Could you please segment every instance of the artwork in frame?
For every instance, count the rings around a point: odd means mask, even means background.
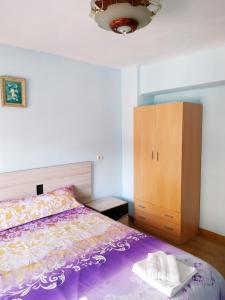
[[[1,77],[1,102],[3,106],[24,107],[26,107],[26,80],[22,78],[3,76],[5,77]]]

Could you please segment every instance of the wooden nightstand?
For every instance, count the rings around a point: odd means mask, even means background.
[[[125,201],[117,198],[111,197],[104,197],[106,198],[102,198],[95,200],[94,200],[86,204],[86,206],[98,212],[102,213],[102,214],[111,218],[115,220],[118,220],[125,215],[128,214],[128,203]]]

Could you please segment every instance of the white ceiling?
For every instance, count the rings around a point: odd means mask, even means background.
[[[42,51],[63,56],[68,58],[85,61],[97,64],[109,66],[119,67],[132,64],[155,61],[162,58],[190,53],[202,49],[215,47],[219,46],[225,42],[225,0],[161,0],[163,7],[160,13],[149,26],[131,35],[124,37],[98,28],[93,19],[89,18],[90,4],[90,0],[0,0],[0,43],[10,45]]]

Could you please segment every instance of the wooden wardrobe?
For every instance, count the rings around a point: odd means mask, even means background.
[[[198,232],[199,222],[200,190],[201,162],[201,143],[202,121],[202,105],[198,104],[182,102],[176,102],[138,107],[134,109],[134,191],[135,213],[135,223],[146,230],[161,237],[176,243],[183,243]]]

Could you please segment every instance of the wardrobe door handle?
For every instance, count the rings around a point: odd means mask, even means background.
[[[154,160],[154,152],[152,150],[152,160]]]
[[[157,161],[159,161],[159,153],[157,151]]]

